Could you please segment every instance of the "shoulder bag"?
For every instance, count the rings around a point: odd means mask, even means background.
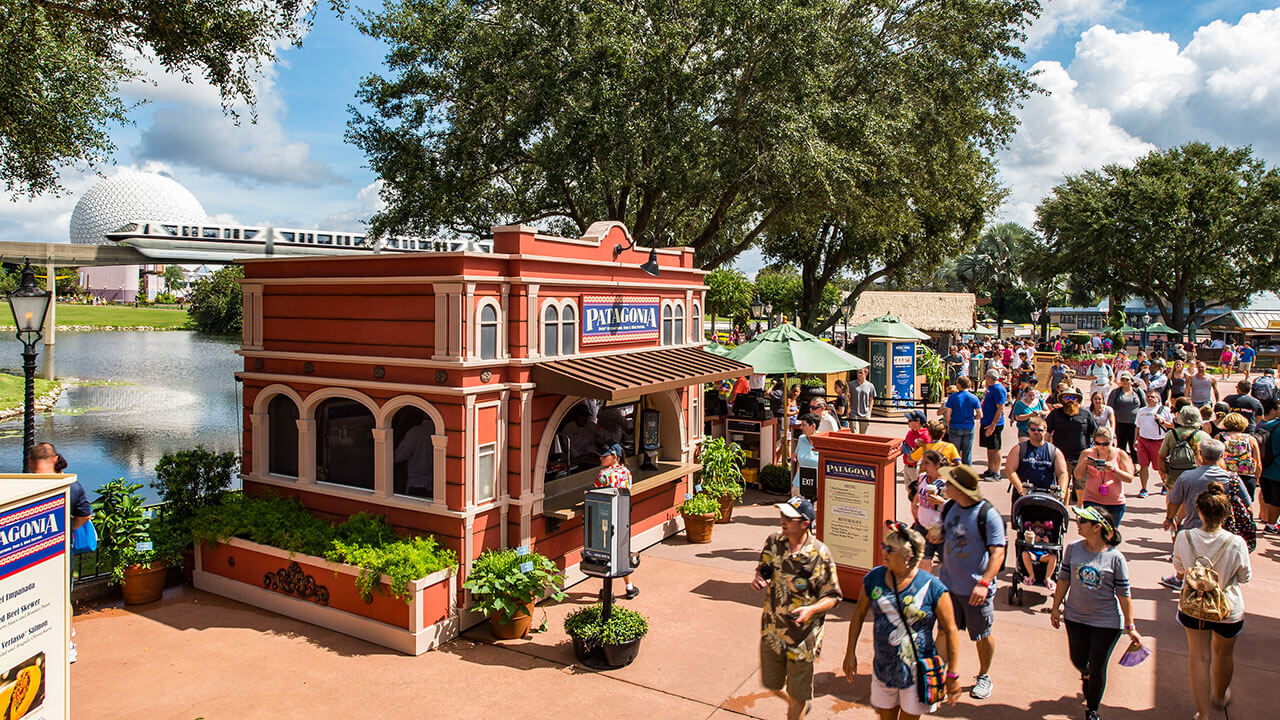
[[[91,519],[89,521],[79,527],[74,529],[71,534],[72,554],[76,555],[89,552],[97,551],[98,541],[96,530]]]
[[[925,705],[932,705],[944,700],[946,693],[946,663],[939,654],[926,658],[921,658],[914,641],[914,631],[904,613],[900,592],[896,590],[896,583],[891,573],[886,573],[890,586],[890,590],[894,596],[897,610],[905,632],[910,643],[915,660],[914,671],[918,699]],[[917,597],[927,592],[932,581],[931,577],[918,592]]]

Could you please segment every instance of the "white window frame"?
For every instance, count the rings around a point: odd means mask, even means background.
[[[479,505],[491,502],[497,499],[498,489],[498,477],[499,473],[497,447],[497,441],[478,445],[476,449],[475,474],[475,481],[473,491],[474,504]],[[488,455],[491,459],[491,492],[488,496],[481,495],[482,465],[482,459]]]
[[[560,356],[560,317],[561,313],[560,306],[555,300],[549,300],[543,304],[540,312],[539,319],[541,335],[539,339],[541,354],[545,357]],[[553,328],[554,345],[547,345],[547,330]],[[548,320],[547,315],[550,310],[554,315],[554,319]]]
[[[669,301],[665,301],[661,304],[660,319],[660,328],[661,326],[660,340],[662,346],[669,346],[674,344],[674,311],[672,307],[673,303]]]
[[[705,336],[703,330],[703,320],[700,302],[693,301],[689,320],[690,330],[693,336],[692,341],[699,344],[705,341]]]
[[[490,298],[484,298],[476,303],[475,316],[475,325],[473,358],[480,359],[497,360],[505,357],[503,338],[504,334],[502,330],[504,322],[502,310],[496,299]],[[493,324],[495,331],[494,356],[490,358],[484,357],[482,339],[486,323],[481,320],[486,307],[493,308],[495,320]]]
[[[561,355],[567,356],[577,354],[580,343],[580,339],[578,331],[579,314],[575,303],[570,300],[566,300],[559,309],[559,324],[558,347]],[[566,350],[565,338],[564,333],[567,327],[572,336],[574,346],[572,350]],[[565,318],[568,312],[573,312],[573,318]]]

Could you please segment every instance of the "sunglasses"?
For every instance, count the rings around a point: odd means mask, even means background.
[[[1077,523],[1083,525],[1085,524],[1096,525],[1099,523],[1094,520],[1082,518],[1077,518]]]
[[[1041,433],[1045,432],[1045,428],[1033,427],[1029,427],[1027,432],[1036,433]]]
[[[897,552],[897,548],[886,543],[882,543],[881,546],[882,551],[886,554],[893,554]]]

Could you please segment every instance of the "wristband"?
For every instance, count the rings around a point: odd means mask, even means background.
[[[945,675],[946,679],[949,680],[955,679],[959,679],[959,675],[949,671]]]

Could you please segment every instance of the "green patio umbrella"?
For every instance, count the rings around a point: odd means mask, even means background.
[[[731,349],[716,342],[712,341],[707,343],[703,348],[705,352],[721,356],[726,356]]]
[[[1176,334],[1179,332],[1178,331],[1161,322],[1156,322],[1146,326],[1146,331],[1149,333]]]
[[[1119,328],[1119,332],[1123,334],[1136,334],[1141,332],[1141,330],[1130,325],[1126,323]]]
[[[789,324],[785,324],[760,334],[754,340],[728,350],[724,356],[751,365],[757,374],[825,374],[868,367],[869,363]]]
[[[851,332],[861,336],[896,339],[925,340],[930,340],[928,335],[899,320],[896,316],[885,315],[847,329]]]

